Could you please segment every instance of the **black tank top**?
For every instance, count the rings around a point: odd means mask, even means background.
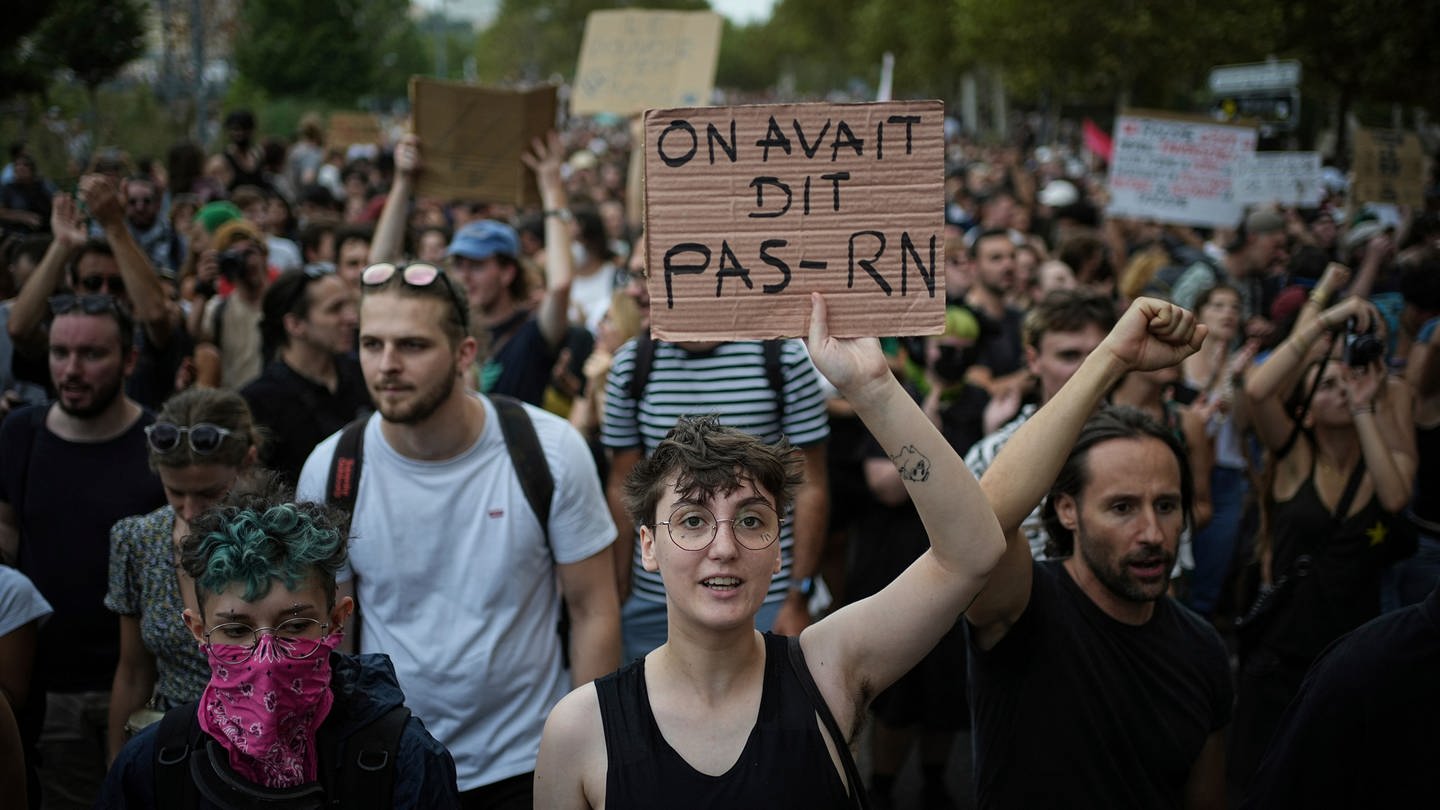
[[[606,803],[608,810],[672,809],[775,810],[854,808],[822,738],[815,711],[789,662],[786,637],[765,633],[765,678],[757,721],[736,763],[724,775],[712,776],[696,771],[665,741],[651,711],[642,658],[596,681],[608,756]]]
[[[1288,573],[1294,580],[1292,595],[1277,611],[1277,616],[1265,633],[1265,644],[1275,652],[1310,662],[1333,640],[1379,615],[1379,579],[1386,557],[1382,546],[1387,536],[1384,511],[1373,493],[1361,510],[1339,521],[1322,501],[1314,485],[1314,460],[1309,474],[1291,500],[1273,503],[1270,520],[1274,537],[1274,571],[1277,578]],[[1309,556],[1309,564],[1295,565],[1302,556]]]

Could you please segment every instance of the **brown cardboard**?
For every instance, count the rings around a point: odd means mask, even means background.
[[[1352,200],[1359,203],[1374,202],[1424,207],[1425,154],[1418,135],[1400,130],[1360,129],[1355,132],[1354,148]]]
[[[328,118],[326,136],[326,147],[342,149],[358,144],[367,145],[374,144],[379,145],[382,141],[382,129],[378,119],[374,114],[358,112],[331,112]]]
[[[727,340],[803,336],[808,329],[811,290],[827,296],[831,333],[841,337],[939,334],[944,320],[944,173],[943,106],[938,100],[858,104],[801,104],[649,110],[645,117],[645,216],[652,334],[666,340]]]
[[[571,112],[576,115],[603,113],[628,116],[653,107],[691,106],[708,102],[713,88],[723,22],[719,14],[707,11],[691,12],[638,10],[606,10],[593,12],[587,17],[571,99]]]
[[[411,77],[410,90],[413,129],[421,138],[422,170],[417,183],[416,195],[529,205],[539,205],[538,189],[533,175],[520,159],[535,138],[541,138],[555,126],[556,90],[552,85],[528,91],[509,91],[418,77]]]

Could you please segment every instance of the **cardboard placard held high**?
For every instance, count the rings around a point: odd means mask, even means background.
[[[538,189],[533,174],[520,160],[535,138],[542,138],[555,126],[556,90],[552,85],[528,91],[507,91],[454,82],[439,81],[416,76],[410,79],[413,130],[420,136],[424,164],[417,182],[416,195],[526,205],[539,205]]]
[[[649,110],[645,118],[645,217],[652,334],[666,340],[731,340],[802,336],[808,329],[811,290],[823,292],[829,305],[831,333],[841,337],[940,334],[944,317],[944,172],[943,105],[937,101],[856,104],[803,104]]]

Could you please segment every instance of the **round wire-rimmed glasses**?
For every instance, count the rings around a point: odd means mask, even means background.
[[[689,551],[701,551],[708,547],[717,535],[720,523],[730,522],[734,537],[741,546],[751,550],[763,550],[773,544],[779,536],[781,519],[773,508],[761,503],[749,503],[738,506],[732,518],[719,519],[706,507],[694,504],[686,504],[676,507],[667,521],[658,521],[656,525],[665,526],[672,542],[679,548]]]
[[[262,634],[269,632],[273,638],[275,648],[286,657],[302,660],[312,657],[323,646],[322,642],[330,625],[313,618],[291,618],[273,627],[256,628],[240,622],[224,623],[211,628],[203,633],[207,650],[216,660],[226,664],[239,664],[249,659],[257,648]]]

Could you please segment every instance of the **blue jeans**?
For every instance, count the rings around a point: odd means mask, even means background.
[[[1217,607],[1222,590],[1229,576],[1237,549],[1248,481],[1244,470],[1217,466],[1211,472],[1211,491],[1212,517],[1210,523],[1193,537],[1192,546],[1195,563],[1189,594],[1189,607],[1207,618],[1212,616]]]
[[[633,593],[622,606],[622,665],[643,657],[666,641],[668,636],[667,603],[638,599]],[[783,604],[783,598],[763,603],[755,619],[755,627],[762,632],[770,630]]]
[[[1420,532],[1416,553],[1410,558],[1396,562],[1386,571],[1382,591],[1382,610],[1387,612],[1422,602],[1440,581],[1440,537]]]

